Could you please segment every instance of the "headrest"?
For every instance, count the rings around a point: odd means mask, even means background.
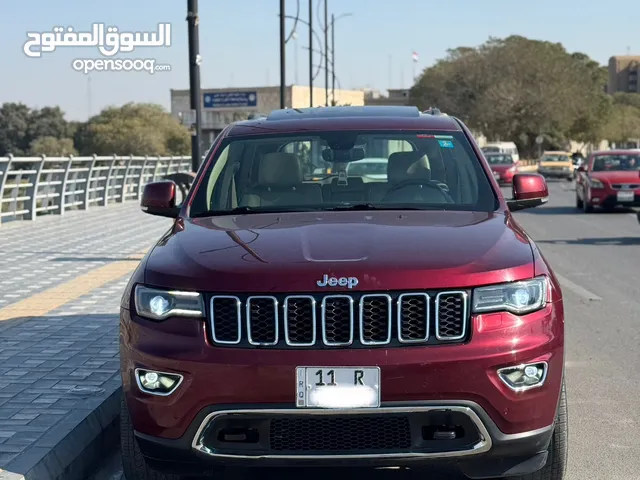
[[[302,183],[303,179],[301,167],[299,159],[295,154],[282,152],[265,153],[260,162],[258,174],[258,182],[260,186],[281,187],[286,187],[298,185]]]
[[[428,163],[423,153],[415,151],[409,152],[397,152],[390,155],[388,160],[387,171],[387,181],[393,183],[399,182],[414,178],[426,179],[430,179],[430,171],[426,166]]]

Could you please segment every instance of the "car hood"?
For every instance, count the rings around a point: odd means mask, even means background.
[[[380,211],[376,212],[316,212],[225,216],[191,219],[178,219],[172,231],[160,240],[146,260],[145,283],[153,286],[215,292],[302,292],[347,290],[347,287],[321,287],[316,284],[325,275],[336,277],[357,277],[357,290],[382,290],[460,288],[532,277],[534,271],[532,250],[527,237],[509,214],[447,211]]]
[[[593,172],[589,172],[589,176],[596,179],[610,183],[625,183],[640,184],[640,172],[636,171],[609,171],[595,172],[591,171]]]

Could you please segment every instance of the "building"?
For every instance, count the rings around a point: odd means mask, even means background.
[[[406,106],[410,105],[409,96],[410,98],[410,89],[388,89],[388,96],[382,95],[379,91],[373,90],[365,91],[365,96],[364,101],[365,105],[401,106]]]
[[[201,93],[203,146],[208,147],[219,133],[228,125],[233,122],[247,119],[252,115],[269,113],[280,108],[280,86],[270,87],[202,89]],[[170,91],[171,99],[171,114],[187,126],[194,123],[193,113],[190,108],[190,95],[189,90],[175,90]],[[290,108],[302,108],[310,106],[310,90],[309,86],[291,85],[285,88],[285,107]],[[332,90],[328,89],[329,103],[335,100],[335,104],[360,106],[364,105],[364,91],[358,90],[335,90],[335,99],[332,99]],[[326,98],[326,89],[321,87],[313,87],[313,107],[325,106]]]
[[[608,68],[609,78],[607,92],[611,94],[619,92],[640,93],[640,83],[638,79],[640,72],[640,56],[614,56],[610,58]]]

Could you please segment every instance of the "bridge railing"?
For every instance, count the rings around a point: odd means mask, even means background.
[[[11,157],[0,157],[0,223],[9,220],[35,220],[37,216],[45,214],[63,214],[69,210],[89,208],[127,200],[139,200],[144,186],[148,183],[191,171],[191,156],[158,157],[150,156],[93,156],[89,157]]]

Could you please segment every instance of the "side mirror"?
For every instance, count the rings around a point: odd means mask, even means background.
[[[578,172],[582,172],[583,173],[587,172],[586,166],[584,165],[580,165],[577,169]]]
[[[507,205],[511,211],[516,211],[536,207],[545,203],[548,201],[548,188],[544,177],[535,173],[519,173],[514,175],[513,180],[513,198],[507,201]]]
[[[177,218],[180,208],[175,206],[176,198],[176,184],[172,181],[161,181],[147,184],[144,189],[141,201],[141,209],[146,213],[154,215],[172,218]]]

